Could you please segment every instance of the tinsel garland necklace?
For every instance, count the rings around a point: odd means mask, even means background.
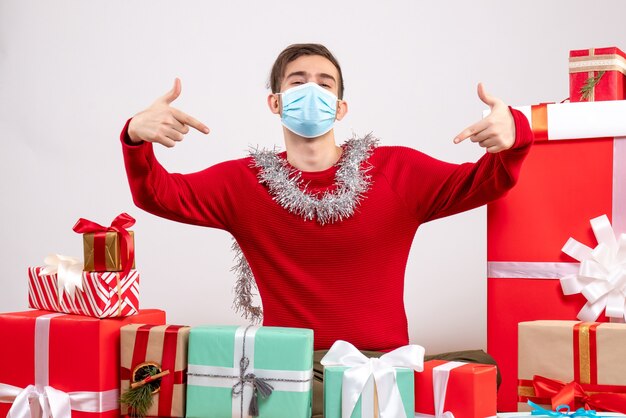
[[[250,155],[253,160],[252,167],[257,168],[259,182],[267,186],[270,194],[277,203],[290,212],[302,217],[306,221],[315,220],[321,225],[341,221],[352,216],[371,185],[371,177],[367,173],[371,167],[365,163],[378,143],[378,139],[369,134],[362,138],[353,137],[342,145],[343,153],[336,165],[335,187],[321,194],[311,193],[303,183],[301,171],[289,166],[288,162],[274,151],[262,150],[251,150]],[[236,254],[236,264],[232,269],[237,275],[234,306],[235,310],[253,322],[260,322],[262,315],[262,307],[252,305],[252,291],[256,286],[255,280],[249,265],[236,240],[232,247]]]
[[[306,220],[315,220],[322,225],[335,222],[352,216],[363,196],[370,186],[371,179],[367,172],[370,167],[364,167],[364,163],[369,157],[378,142],[371,134],[361,138],[352,138],[343,145],[343,153],[337,164],[337,170],[335,180],[336,190],[326,192],[321,195],[308,192],[301,177],[301,172],[289,165],[286,159],[282,158],[274,151],[260,150],[254,150],[250,153],[254,161],[253,166],[259,169],[258,177],[260,183],[266,185],[275,201],[290,212],[301,216]]]

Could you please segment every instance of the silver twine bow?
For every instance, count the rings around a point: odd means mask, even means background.
[[[246,373],[250,361],[245,355],[245,339],[244,341],[244,355],[240,360],[240,372],[239,381],[233,385],[232,392],[232,397],[241,396],[241,416],[243,416],[243,393],[245,384],[251,384],[253,391],[253,395],[249,407],[248,416],[259,416],[258,399],[259,394],[263,399],[267,399],[272,393],[274,389],[267,381],[267,379],[259,378],[253,373]]]
[[[255,326],[249,325],[243,331],[243,335],[240,341],[241,345],[241,357],[239,361],[239,367],[238,374],[233,369],[233,374],[224,373],[206,372],[203,373],[194,371],[194,366],[190,364],[187,375],[194,378],[225,379],[230,379],[235,380],[231,394],[233,399],[240,396],[239,409],[239,416],[243,418],[247,416],[259,416],[259,409],[258,396],[266,399],[272,394],[275,389],[269,382],[298,383],[304,384],[310,382],[312,378],[300,378],[278,377],[283,376],[280,371],[276,371],[276,377],[257,377],[255,373],[247,371],[253,363],[246,355],[246,336],[250,328],[259,328]],[[252,388],[252,396],[248,408],[248,414],[244,416],[244,404],[247,398],[244,395],[246,384]],[[236,405],[237,404],[233,403],[233,416],[237,415]],[[213,386],[209,384],[205,386]]]

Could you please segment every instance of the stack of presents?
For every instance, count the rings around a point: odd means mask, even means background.
[[[570,103],[520,107],[531,123],[536,139],[515,189],[488,207],[488,351],[497,361],[504,381],[497,390],[495,366],[436,360],[423,362],[424,349],[413,344],[387,353],[379,359],[369,359],[348,342],[338,340],[324,358],[324,408],[326,418],[402,417],[471,418],[533,416],[622,416],[626,411],[626,204],[626,57],[617,47],[570,52]],[[139,274],[135,267],[132,217],[122,213],[107,227],[80,218],[73,230],[83,235],[84,262],[70,257],[48,256],[44,266],[28,269],[30,311],[0,314],[0,416],[19,417],[88,418],[125,416],[306,418],[311,416],[313,331],[305,329],[251,326],[167,326],[165,311],[139,308]]]

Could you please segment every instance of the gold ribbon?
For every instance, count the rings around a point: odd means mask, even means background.
[[[118,309],[117,316],[121,316],[122,310],[122,290],[120,278],[120,273],[114,273],[116,274],[117,282],[118,305]]]
[[[542,104],[536,105],[531,106],[531,118],[532,130],[534,134],[536,141],[543,141],[548,140],[548,119],[547,104],[543,103]]]
[[[579,358],[580,383],[587,384],[591,384],[591,370],[590,365],[591,361],[590,348],[590,326],[594,324],[587,322],[580,324],[578,332]]]
[[[589,56],[571,57],[569,59],[569,72],[572,73],[590,72],[599,71],[617,71],[625,75],[626,75],[626,58],[617,54],[593,55],[593,49],[591,48]]]

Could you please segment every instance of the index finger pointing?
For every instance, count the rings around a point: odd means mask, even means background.
[[[172,108],[172,111],[175,118],[183,124],[188,125],[201,132],[207,134],[209,133],[209,128],[204,124],[195,118],[177,109]]]
[[[457,144],[470,137],[480,132],[486,128],[486,123],[484,119],[473,124],[466,128],[454,137],[453,143]]]

